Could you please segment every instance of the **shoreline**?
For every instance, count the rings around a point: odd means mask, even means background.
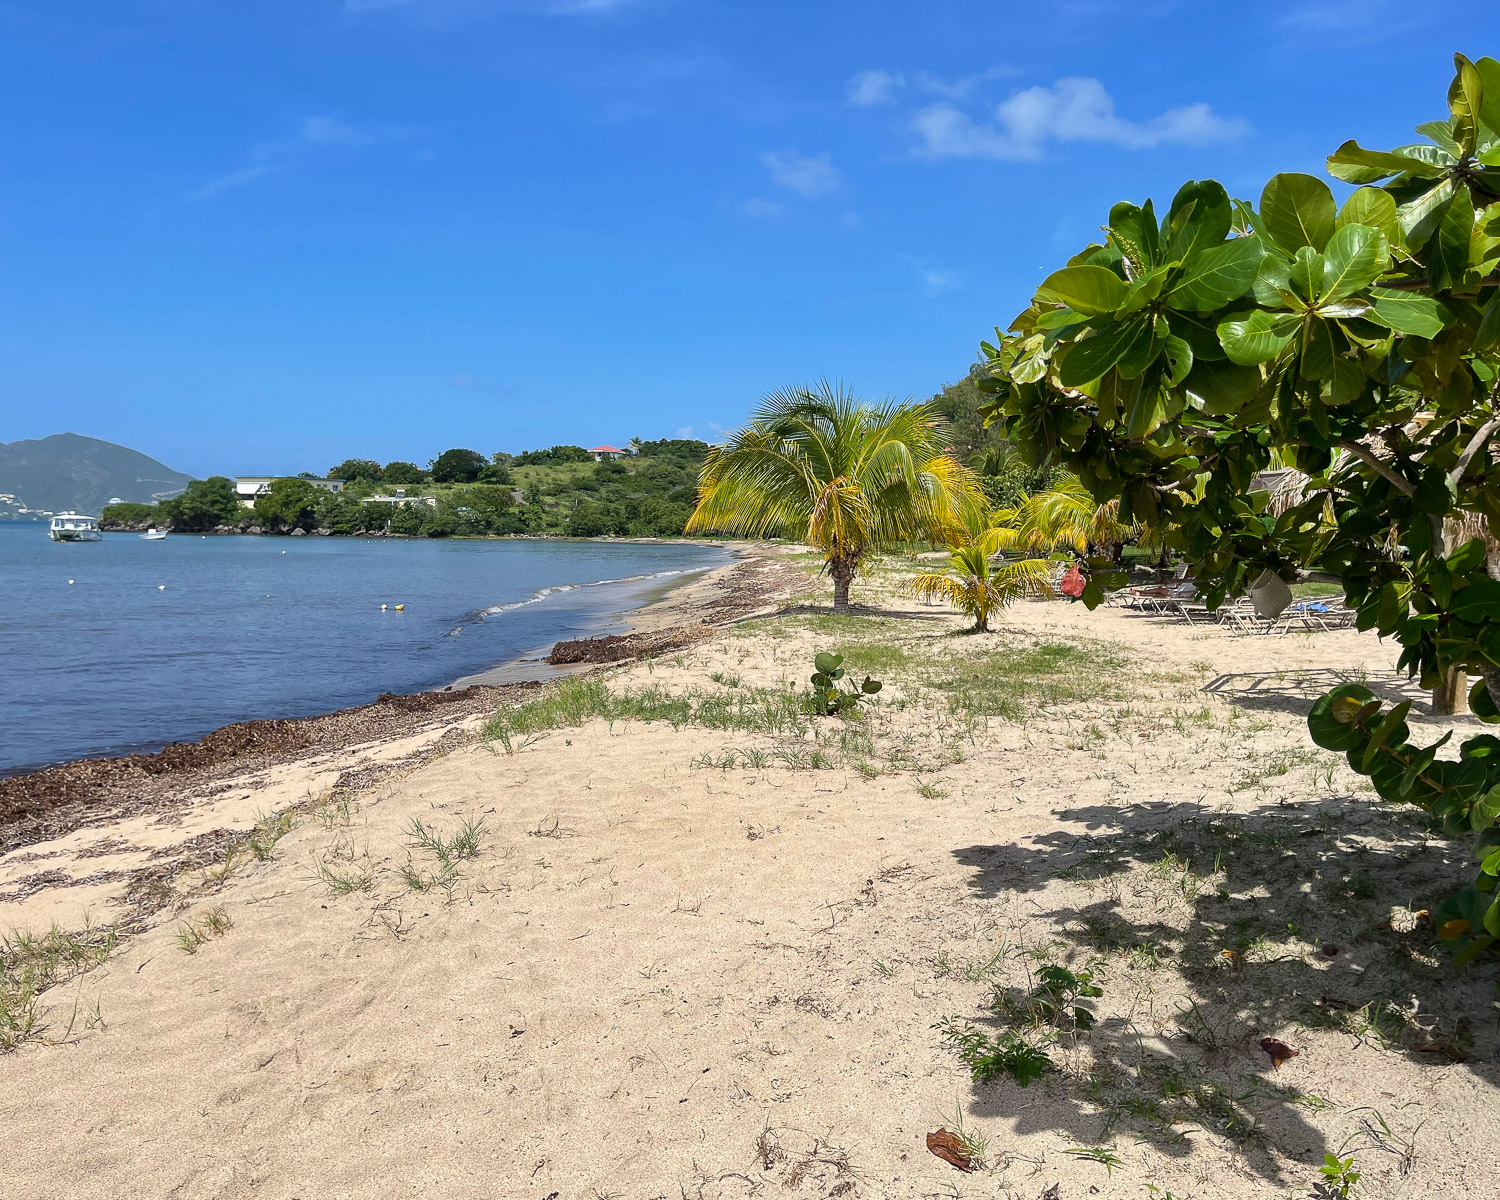
[[[518,699],[552,679],[617,664],[596,661],[560,667],[521,657],[440,687],[406,693],[386,692],[370,703],[302,717],[249,719],[224,725],[191,742],[170,742],[157,751],[84,757],[0,776],[0,855],[85,827],[117,820],[130,813],[193,804],[195,796],[224,789],[236,777],[294,766],[301,762],[330,760],[359,748],[398,740],[436,742],[458,727],[476,727],[507,700]],[[621,621],[632,636],[681,628],[698,640],[710,636],[716,625],[748,614],[767,590],[761,585],[745,586],[736,574],[765,570],[800,573],[783,562],[773,544],[719,542],[734,554],[729,563],[695,572],[638,606],[621,610],[593,637],[606,636]],[[650,651],[629,658],[650,657]]]

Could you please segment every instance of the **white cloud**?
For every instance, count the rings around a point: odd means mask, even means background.
[[[846,86],[848,103],[860,107],[870,107],[893,104],[905,81],[902,74],[873,69],[860,72],[851,78]]]
[[[956,289],[962,286],[962,277],[958,272],[938,266],[930,258],[911,255],[901,255],[902,259],[912,267],[917,282],[924,296],[931,298]]]
[[[922,140],[918,152],[928,157],[981,157],[1022,161],[1040,159],[1048,142],[1093,142],[1111,144],[1127,149],[1144,149],[1166,144],[1200,145],[1231,140],[1244,135],[1249,127],[1242,119],[1218,117],[1206,103],[1172,109],[1141,123],[1118,116],[1113,99],[1097,78],[1066,78],[1051,87],[1034,87],[1020,91],[994,109],[995,124],[981,124],[950,104],[938,104],[915,113],[910,124]]]
[[[688,425],[676,429],[674,436],[679,439],[691,439],[694,434],[694,426]]]
[[[842,177],[832,163],[830,154],[826,152],[813,156],[803,156],[793,152],[777,153],[772,152],[761,155],[761,160],[770,172],[775,184],[806,196],[822,195],[836,190],[842,181]]]
[[[239,187],[284,170],[307,155],[332,148],[361,148],[411,136],[416,131],[407,127],[374,125],[354,126],[328,116],[314,115],[301,118],[290,136],[253,147],[244,166],[208,182],[190,194],[191,199],[203,199]]]

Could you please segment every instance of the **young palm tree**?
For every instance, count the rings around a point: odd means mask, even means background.
[[[1024,597],[1052,595],[1052,563],[1040,558],[996,563],[995,557],[1005,539],[1003,530],[990,527],[968,529],[952,547],[947,571],[922,574],[907,582],[905,590],[919,599],[942,599],[975,619],[974,632],[987,632],[989,619],[993,613]]]
[[[794,389],[768,395],[747,425],[710,451],[700,476],[698,505],[687,525],[688,532],[720,531],[753,536],[786,536],[803,539],[823,553],[834,582],[834,609],[848,609],[850,584],[863,557],[882,546],[901,541],[946,540],[963,512],[982,501],[976,477],[949,455],[945,421],[930,405],[887,401],[871,406],[824,382],[816,390]]]
[[[1006,514],[1010,532],[1005,546],[1034,551],[1068,549],[1085,555],[1090,545],[1112,549],[1142,532],[1140,527],[1119,521],[1117,500],[1100,505],[1076,476],[1064,473],[1047,490],[1027,496],[1017,508]]]

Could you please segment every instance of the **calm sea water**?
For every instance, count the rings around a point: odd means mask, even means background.
[[[717,547],[556,541],[361,540],[348,538],[173,537],[149,543],[132,534],[107,534],[100,544],[53,544],[42,525],[0,522],[0,774],[86,756],[159,748],[238,720],[309,715],[368,702],[384,691],[409,692],[435,687],[565,639],[597,632],[683,574],[722,564],[729,554]]]

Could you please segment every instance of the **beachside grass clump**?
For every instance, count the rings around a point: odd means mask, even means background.
[[[54,926],[41,936],[20,929],[0,938],[0,1052],[8,1051],[41,1033],[43,1025],[39,998],[47,989],[91,971],[106,961],[115,948],[117,935],[113,927],[88,927],[80,933],[67,933]]]
[[[1416,127],[1424,142],[1382,153],[1346,141],[1326,160],[1329,174],[1356,187],[1341,203],[1323,180],[1304,174],[1276,174],[1252,205],[1210,180],[1185,183],[1159,220],[1151,201],[1114,205],[1103,244],[1088,245],[1047,278],[996,345],[983,342],[987,419],[1002,427],[1032,465],[1071,471],[1097,504],[1116,503],[1119,522],[1147,525],[1190,562],[1199,592],[1210,608],[1272,576],[1291,581],[1302,568],[1337,577],[1360,630],[1374,629],[1401,645],[1397,666],[1431,689],[1434,714],[1461,711],[1471,674],[1480,677],[1467,701],[1479,719],[1500,723],[1500,212],[1500,60],[1458,55],[1444,118]],[[1312,737],[1370,779],[1382,798],[1417,805],[1443,835],[1471,837],[1479,867],[1474,883],[1441,906],[1438,930],[1460,964],[1497,947],[1500,935],[1500,739],[1487,735],[1464,740],[1456,757],[1441,757],[1448,737],[1423,747],[1411,741],[1407,704],[1388,708],[1364,688],[1344,687],[1322,698],[1309,720]],[[1081,594],[1090,608],[1104,599],[1098,576]],[[1298,485],[1288,492],[1267,481],[1292,468]]]

